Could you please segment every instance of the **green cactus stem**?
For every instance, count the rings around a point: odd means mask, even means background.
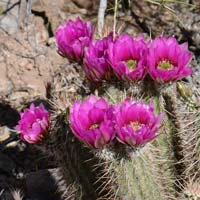
[[[88,148],[81,142],[75,138],[70,129],[67,121],[66,120],[66,113],[64,112],[54,118],[52,122],[52,128],[50,133],[51,141],[53,145],[50,147],[55,156],[55,158],[60,168],[64,179],[67,183],[68,186],[73,185],[76,189],[76,200],[102,199],[105,198],[110,199],[110,196],[112,196],[112,188],[110,185],[108,177],[104,176],[104,169],[106,168],[106,164],[94,155],[92,151]],[[107,187],[104,187],[104,183],[107,183]]]

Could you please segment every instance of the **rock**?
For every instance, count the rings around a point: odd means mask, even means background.
[[[1,79],[0,84],[0,94],[2,94],[6,91],[8,91],[12,89],[12,84],[10,80],[8,79],[7,74],[6,64],[4,62],[0,62],[1,67],[0,68],[1,71],[0,76],[0,81]]]
[[[4,30],[10,34],[13,34],[17,32],[18,30],[18,25],[16,17],[12,16],[14,15],[7,14],[7,15],[2,18],[1,17],[0,23],[0,27]]]
[[[50,45],[54,45],[55,47],[56,43],[55,37],[50,37],[48,40],[47,44],[50,46]]]
[[[69,2],[63,5],[62,10],[62,11],[66,13],[70,13],[70,15],[72,14],[74,15],[68,18],[75,19],[77,17],[77,13],[84,15],[87,14],[87,10],[83,8],[79,8],[77,5],[70,1]]]
[[[6,148],[16,148],[18,144],[18,142],[16,141],[11,141],[13,142],[9,142],[6,146]]]
[[[86,9],[88,12],[94,11],[97,12],[100,2],[100,0],[92,0],[94,1],[88,0],[71,0],[80,8]]]
[[[89,9],[91,9],[93,5],[93,2],[92,1],[78,0],[73,0],[73,2],[77,5],[82,8]]]
[[[8,139],[9,139],[11,134],[7,126],[4,126],[0,127],[0,143],[7,140]]]
[[[37,44],[46,43],[48,40],[48,36],[47,27],[44,26],[44,20],[40,17],[35,16],[35,25],[37,28],[37,33],[35,35],[36,42]]]
[[[0,96],[3,96],[11,94],[11,90],[13,95],[9,96],[12,100],[16,99],[18,102],[25,99],[39,95],[45,95],[45,83],[51,80],[51,76],[57,68],[63,65],[67,61],[59,55],[56,51],[56,47],[52,44],[50,48],[46,46],[45,41],[39,40],[34,44],[30,42],[30,33],[29,36],[29,42],[22,38],[21,39],[20,43],[11,37],[5,34],[0,34],[0,49],[2,50],[0,53],[0,71],[1,69],[0,78]],[[37,55],[34,50],[35,46],[37,46]],[[19,33],[20,37],[23,35]],[[36,36],[34,35],[35,40]],[[14,91],[12,89],[15,88]],[[0,115],[1,118],[1,112]],[[0,122],[1,125],[1,119]]]

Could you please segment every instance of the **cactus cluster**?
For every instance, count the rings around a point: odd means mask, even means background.
[[[79,17],[75,22],[71,20],[60,26],[57,31],[56,38],[58,49],[61,54],[77,64],[72,63],[69,67],[77,68],[77,80],[82,81],[78,88],[76,81],[72,83],[77,86],[72,96],[66,90],[58,91],[54,90],[55,86],[61,84],[62,78],[54,80],[51,88],[48,92],[52,108],[51,113],[48,119],[50,125],[48,129],[43,123],[46,111],[38,116],[34,114],[38,107],[30,107],[30,114],[35,116],[28,125],[28,129],[18,129],[24,140],[30,142],[25,135],[31,135],[34,125],[41,127],[40,131],[34,132],[37,136],[35,142],[44,147],[45,152],[53,154],[60,170],[57,176],[58,184],[62,199],[83,200],[168,200],[198,199],[200,194],[200,112],[198,103],[193,97],[195,91],[188,89],[189,86],[179,80],[191,74],[192,70],[188,65],[191,56],[186,43],[179,45],[174,37],[167,38],[163,37],[145,41],[141,36],[135,39],[125,33],[114,38],[112,33],[105,38],[97,40],[93,39],[94,28],[90,22],[83,23]],[[21,124],[25,115],[21,114],[22,118],[18,123]],[[70,97],[76,95],[77,102]],[[86,78],[82,74],[81,70],[86,72]],[[61,76],[67,76],[64,72]],[[197,93],[195,98],[199,98]],[[81,86],[84,90],[80,91]]]

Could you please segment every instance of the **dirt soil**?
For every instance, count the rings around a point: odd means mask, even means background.
[[[16,190],[20,190],[26,200],[52,200],[59,199],[55,181],[49,177],[57,167],[53,162],[53,158],[45,156],[33,146],[20,141],[13,130],[16,125],[19,118],[19,112],[31,102],[36,100],[45,101],[47,83],[59,79],[63,74],[68,81],[58,89],[66,86],[69,93],[73,95],[79,85],[77,77],[82,76],[79,72],[77,76],[77,71],[67,59],[60,56],[57,52],[54,35],[59,24],[65,20],[80,16],[84,19],[90,19],[96,26],[99,0],[34,0],[30,1],[20,0],[0,0],[0,199],[12,199],[11,191]],[[193,75],[185,80],[189,83],[191,87],[200,88],[200,0],[193,0],[187,1],[192,5],[184,5],[176,4],[167,5],[172,8],[171,12],[168,8],[148,3],[144,0],[140,1],[134,1],[129,8],[125,3],[129,1],[124,0],[119,7],[117,22],[117,29],[121,32],[127,32],[135,36],[139,33],[153,37],[163,35],[173,35],[181,42],[188,41],[190,50],[193,54],[193,58],[191,64],[194,71]],[[105,30],[112,30],[113,22],[113,9],[114,1],[109,1],[106,16],[106,26]],[[73,85],[69,84],[69,80],[74,80]]]

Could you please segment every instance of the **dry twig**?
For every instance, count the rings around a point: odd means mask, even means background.
[[[98,14],[98,33],[100,37],[102,36],[102,32],[104,25],[105,12],[107,7],[107,0],[100,0],[100,2]]]

